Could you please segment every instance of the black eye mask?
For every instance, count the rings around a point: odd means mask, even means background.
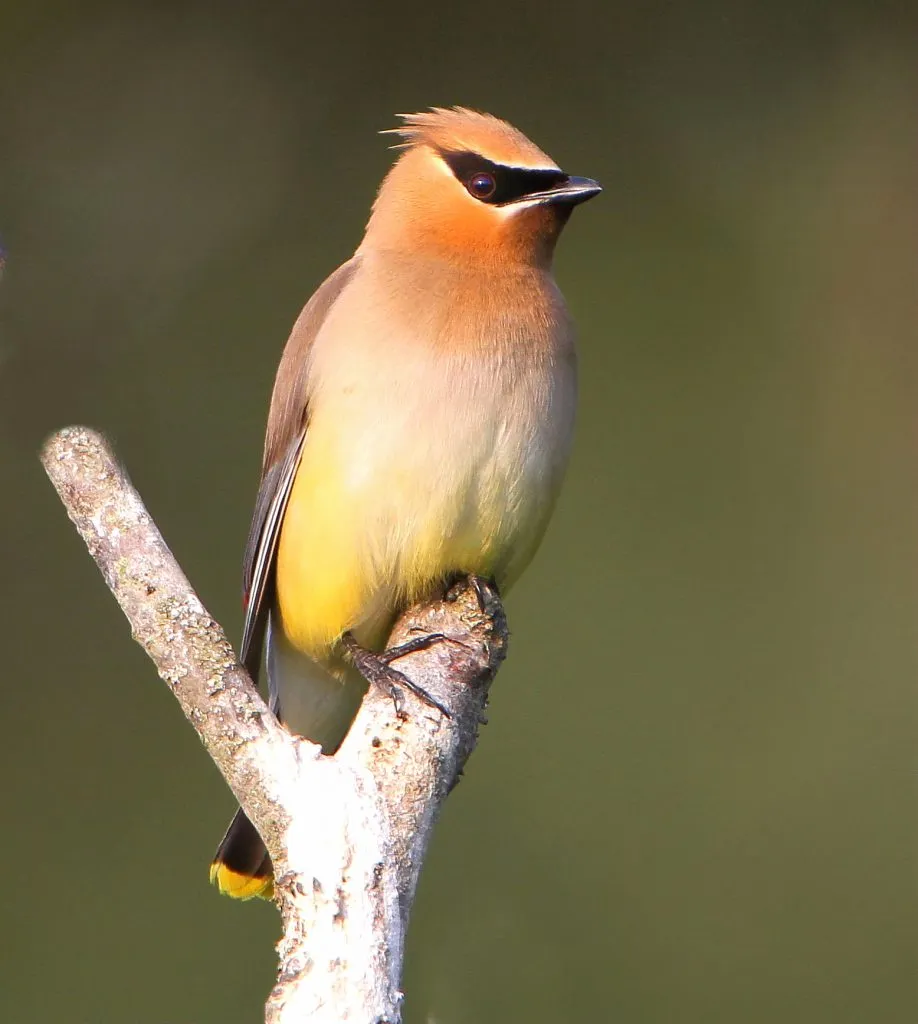
[[[503,205],[547,192],[566,182],[569,178],[563,171],[551,169],[528,169],[501,165],[472,152],[440,151],[440,155],[456,177],[475,199],[491,205]],[[485,189],[476,187],[485,175],[493,179],[495,188],[485,196]]]

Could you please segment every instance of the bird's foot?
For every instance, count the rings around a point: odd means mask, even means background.
[[[474,590],[479,609],[482,614],[487,614],[489,602],[499,595],[497,584],[495,580],[472,574],[465,576],[457,576],[446,590],[446,600],[455,601],[461,591],[462,586],[467,583]]]
[[[350,633],[345,633],[342,639],[342,645],[361,675],[371,684],[385,691],[392,698],[397,717],[404,718],[403,696],[400,688],[404,687],[447,718],[451,717],[449,710],[439,701],[392,666],[391,662],[450,639],[442,634],[436,633],[419,637],[382,652],[371,651],[360,645]]]

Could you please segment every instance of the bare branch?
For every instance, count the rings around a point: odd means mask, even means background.
[[[397,715],[391,697],[371,690],[344,744],[334,757],[322,757],[317,746],[288,733],[272,715],[237,659],[220,626],[207,614],[102,436],[85,428],[73,426],[51,437],[41,459],[69,514],[130,623],[134,637],[147,652],[267,845],[277,874],[276,892],[283,922],[278,979],[265,1011],[268,1023],[352,1021],[373,1024],[400,1021],[400,987],[405,933],[421,862],[438,812],[475,744],[489,685],[505,653],[507,632],[499,600],[488,591],[481,609],[477,590],[466,584],[455,587],[447,598],[407,612],[396,626],[391,643],[436,632],[451,639],[400,659],[398,670],[450,708],[449,719],[406,692],[403,711]]]

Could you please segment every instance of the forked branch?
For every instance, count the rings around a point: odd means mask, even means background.
[[[88,428],[69,427],[49,438],[41,459],[66,509],[130,623],[133,636],[146,651],[268,847],[276,869],[276,897],[282,916],[278,979],[266,1006],[267,1024],[352,1021],[367,1024],[399,1023],[405,931],[421,864],[434,820],[475,744],[490,684],[506,651],[507,629],[497,595],[461,583],[444,599],[410,610],[398,621],[389,642],[394,645],[424,634],[440,633],[451,639],[399,659],[398,670],[450,710],[448,718],[406,691],[397,715],[391,697],[371,689],[341,749],[332,758],[279,724],[238,662],[222,628],[207,612],[172,555],[138,495],[103,438]]]

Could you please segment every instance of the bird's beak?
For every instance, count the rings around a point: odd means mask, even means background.
[[[561,204],[571,206],[577,205],[586,201],[602,192],[602,188],[595,180],[584,177],[569,176],[557,185],[543,192],[526,196],[528,200],[538,199],[546,203]]]

